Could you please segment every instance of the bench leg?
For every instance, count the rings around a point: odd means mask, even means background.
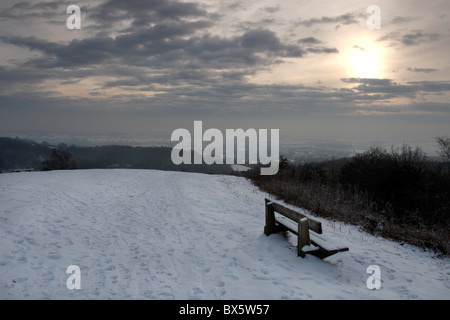
[[[298,252],[297,255],[302,257],[303,258],[305,257],[305,253],[301,250],[306,245],[310,246],[309,245],[311,244],[309,234],[309,223],[307,218],[303,218],[298,221],[298,244],[297,248]]]
[[[269,202],[266,198],[265,212],[266,220],[265,222],[264,233],[267,237],[271,234],[276,232],[275,212],[273,207],[270,203],[270,205],[266,204]]]

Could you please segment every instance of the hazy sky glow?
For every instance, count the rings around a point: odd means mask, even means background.
[[[193,120],[202,120],[207,128],[279,128],[281,143],[284,134],[302,139],[380,140],[387,141],[432,141],[436,135],[450,135],[450,2],[446,0],[330,1],[252,1],[105,0],[101,1],[7,1],[0,3],[0,131],[2,135],[19,134],[83,136],[98,135],[150,136],[157,135],[170,139],[171,132],[177,128],[193,128]],[[66,8],[74,3],[81,8],[81,30],[68,30]],[[371,30],[366,26],[368,5],[378,5],[381,10],[381,30]]]

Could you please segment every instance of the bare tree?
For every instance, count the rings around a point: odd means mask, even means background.
[[[438,152],[441,157],[450,161],[450,138],[446,137],[438,137],[440,136],[436,137],[436,141],[439,145],[440,149]]]

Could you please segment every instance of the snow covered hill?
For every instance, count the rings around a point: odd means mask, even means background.
[[[296,256],[295,240],[288,241],[278,234],[267,237],[263,234],[264,222],[264,197],[268,196],[254,187],[245,178],[190,173],[144,170],[80,170],[45,172],[0,174],[0,299],[271,299],[450,299],[450,260],[438,258],[431,253],[406,245],[402,245],[360,232],[356,227],[322,219],[324,235],[350,248],[349,252],[340,253],[323,260],[311,256],[301,259]],[[372,265],[379,265],[381,272],[381,290],[369,290],[365,283],[370,275],[366,269]],[[71,265],[79,266],[81,290],[69,290],[66,284],[69,276],[66,269]]]

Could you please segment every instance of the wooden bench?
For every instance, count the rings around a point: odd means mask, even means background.
[[[349,247],[340,247],[333,244],[330,244],[322,237],[318,235],[322,233],[322,226],[320,222],[310,218],[305,215],[284,206],[269,199],[265,199],[265,213],[266,217],[264,232],[268,237],[271,234],[283,231],[289,231],[297,235],[298,240],[297,255],[304,258],[307,253],[323,259],[339,252],[348,251]],[[276,219],[275,212],[297,223],[297,230],[294,229],[295,227],[289,225],[289,221],[283,221],[283,219]]]

